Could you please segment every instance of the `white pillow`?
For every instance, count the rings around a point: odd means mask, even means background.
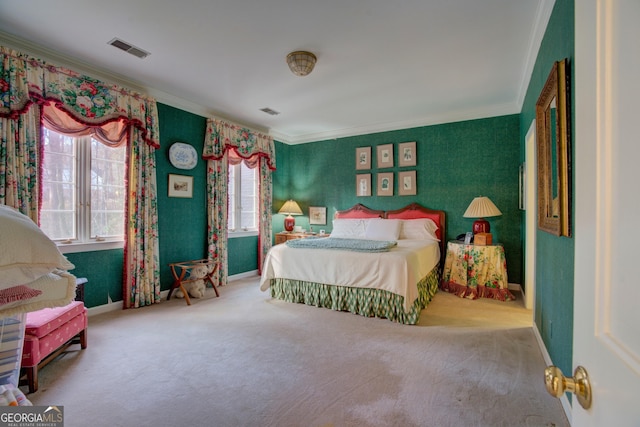
[[[58,249],[55,243],[49,239],[29,217],[6,205],[0,205],[0,289],[5,289],[19,285],[27,284],[51,272],[55,269],[67,270],[75,268]]]
[[[436,235],[437,226],[433,220],[426,218],[419,219],[402,220],[402,225],[399,237],[401,239],[411,239],[430,240],[439,241]]]
[[[365,239],[366,220],[362,219],[333,219],[333,228],[331,232],[331,237],[336,238]]]
[[[401,221],[394,219],[371,219],[367,225],[365,235],[366,239],[373,240],[394,241],[398,239],[400,231]]]

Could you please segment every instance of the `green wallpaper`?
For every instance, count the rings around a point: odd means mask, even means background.
[[[84,277],[88,279],[88,283],[85,286],[85,306],[92,307],[107,304],[114,301],[122,301],[123,267],[123,249],[114,249],[116,250],[97,251],[78,253],[71,253],[64,255],[77,267],[70,272],[77,277]]]
[[[168,155],[171,145],[176,142],[191,144],[201,157],[206,129],[206,118],[196,115],[162,104],[158,104],[158,111],[160,128],[161,148],[156,152],[158,197],[160,260],[162,290],[169,289],[173,280],[168,263],[205,258],[207,246],[206,185],[206,162],[201,159],[193,170],[180,170],[171,165]],[[193,176],[193,198],[180,198],[168,197],[168,174]]]
[[[536,304],[535,321],[547,349],[554,363],[565,372],[572,372],[573,312],[574,275],[574,238],[558,237],[542,231],[536,231]],[[531,123],[535,118],[535,104],[554,62],[568,57],[572,76],[576,74],[573,68],[574,44],[574,0],[557,0],[543,39],[529,85],[520,117],[521,129],[520,139],[521,143],[521,161],[524,161],[525,145],[525,135]],[[573,107],[575,97],[572,90],[570,99]],[[574,135],[575,120],[571,120],[572,134]]]
[[[488,196],[502,212],[502,216],[489,219],[494,240],[504,244],[507,257],[509,280],[514,283],[521,283],[522,269],[521,227],[522,220],[518,205],[518,175],[520,159],[519,132],[519,115],[505,116],[379,133],[291,146],[276,144],[278,168],[274,175],[274,213],[280,208],[286,199],[292,198],[299,203],[306,216],[296,217],[296,224],[308,227],[308,206],[327,206],[328,225],[315,227],[331,230],[330,219],[336,211],[361,203],[371,208],[385,210],[398,209],[414,201],[431,208],[444,210],[447,215],[447,238],[451,239],[471,229],[473,220],[461,217],[472,199],[481,195]],[[394,172],[394,197],[373,196],[369,197],[356,197],[355,174],[364,172],[355,170],[355,155],[356,147],[372,146],[372,187],[378,172]],[[377,169],[375,146],[391,143],[394,145],[394,165],[397,165],[397,143],[415,141],[418,155],[416,167]],[[417,196],[397,196],[397,172],[414,169],[417,173]],[[283,215],[273,215],[274,232],[283,231]]]

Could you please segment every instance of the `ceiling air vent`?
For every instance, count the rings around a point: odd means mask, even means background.
[[[280,114],[279,112],[267,107],[263,108],[259,110],[262,111],[270,115],[274,115],[273,116]]]
[[[145,51],[126,42],[117,38],[115,38],[107,43],[137,57],[143,59],[151,53]]]

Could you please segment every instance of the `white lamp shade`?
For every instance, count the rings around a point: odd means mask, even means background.
[[[503,214],[488,197],[481,196],[473,199],[462,217],[469,218],[479,218],[499,216]]]
[[[293,215],[301,215],[303,214],[301,209],[297,203],[293,200],[291,199],[287,201],[286,201],[279,211],[278,213],[280,214]]]

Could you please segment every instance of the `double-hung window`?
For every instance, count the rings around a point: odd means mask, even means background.
[[[230,237],[251,234],[256,234],[258,232],[259,216],[258,185],[259,181],[258,168],[251,169],[244,164],[244,161],[234,165],[229,164],[228,185],[228,228]]]
[[[103,249],[122,247],[124,238],[126,187],[125,174],[126,146],[113,148],[103,144],[90,136],[74,137],[64,135],[43,127],[42,132],[42,141],[44,145],[42,167],[42,201],[40,215],[40,227],[52,240],[56,241],[63,252]]]

